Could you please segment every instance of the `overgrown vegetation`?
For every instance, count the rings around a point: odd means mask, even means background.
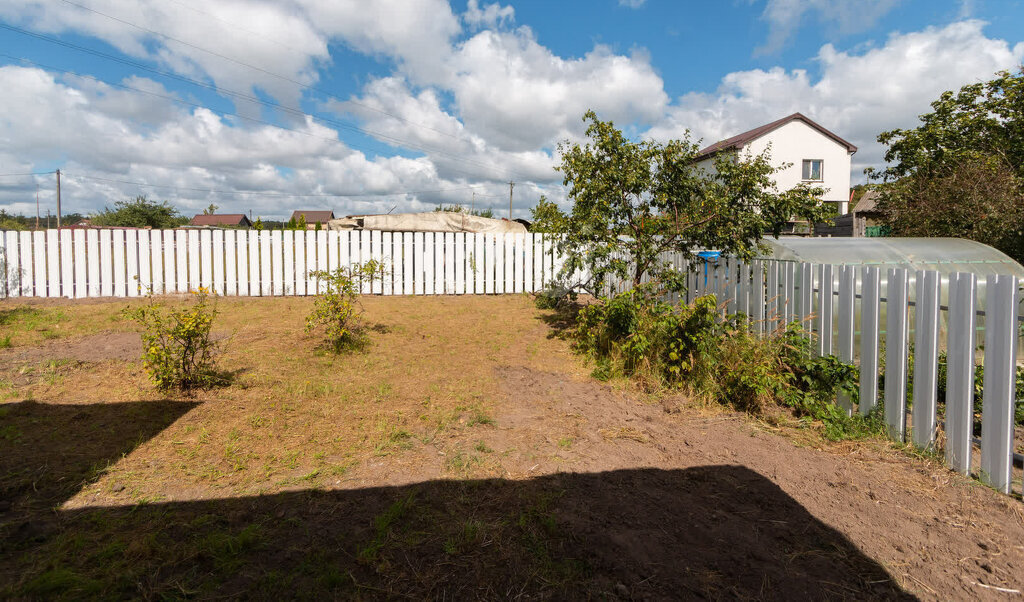
[[[882,171],[867,170],[870,178],[880,181],[878,208],[895,236],[966,237],[993,246],[1018,261],[1024,261],[1024,147],[1024,75],[1023,69],[1015,73],[1000,71],[992,80],[967,85],[956,91],[947,91],[931,104],[932,112],[922,115],[920,125],[913,129],[898,129],[881,133],[877,139],[888,146],[885,158],[889,166]]]
[[[820,201],[824,189],[803,184],[779,192],[772,176],[784,166],[773,166],[767,153],[751,156],[726,151],[710,157],[714,169],[702,168],[699,147],[687,137],[662,144],[653,141],[631,142],[610,122],[601,121],[592,110],[585,115],[588,141],[585,145],[562,143],[560,167],[572,206],[567,216],[551,203],[540,203],[534,214],[543,216],[542,227],[550,227],[560,234],[557,247],[566,257],[562,278],[578,273],[590,274],[591,281],[580,284],[597,295],[603,294],[611,275],[636,285],[648,279],[663,281],[666,286],[682,287],[678,272],[665,259],[666,252],[691,257],[700,249],[715,249],[747,260],[756,253],[764,235],[778,236],[790,221],[797,218],[815,222],[828,222],[829,212]]]
[[[216,370],[217,344],[211,338],[212,325],[218,313],[216,307],[210,300],[209,292],[201,287],[194,295],[192,303],[183,308],[173,309],[152,300],[146,305],[136,308],[127,308],[123,313],[142,327],[143,357],[144,367],[160,391],[203,389],[221,384],[225,377]]]
[[[323,328],[329,347],[336,353],[357,349],[365,346],[367,325],[361,318],[362,308],[357,299],[361,285],[371,283],[382,278],[384,265],[381,261],[371,260],[364,263],[340,268],[332,272],[322,270],[310,272],[322,289],[315,297],[313,309],[306,319],[306,331],[311,332]]]
[[[882,425],[877,413],[868,417],[850,416],[835,403],[837,394],[844,393],[855,399],[858,379],[857,369],[832,356],[816,357],[811,353],[810,340],[797,323],[765,335],[752,334],[750,320],[741,313],[723,318],[714,296],[700,297],[691,305],[672,305],[660,300],[650,288],[640,287],[582,308],[579,313],[574,334],[575,348],[595,361],[594,376],[603,380],[619,375],[638,379],[650,387],[681,387],[705,399],[757,415],[763,415],[780,406],[792,409],[799,416],[822,422],[824,435],[832,440],[882,433]]]
[[[188,219],[181,214],[176,208],[166,201],[160,203],[148,200],[145,196],[139,196],[129,201],[117,201],[113,209],[106,207],[103,211],[89,216],[93,226],[133,227],[161,229],[174,228],[188,223]]]

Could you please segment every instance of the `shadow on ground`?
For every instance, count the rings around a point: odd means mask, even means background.
[[[28,530],[8,519],[0,544],[0,597],[180,598],[185,597],[316,598],[589,598],[651,599],[704,597],[797,599],[910,597],[896,587],[886,572],[839,533],[819,521],[765,477],[739,466],[705,466],[681,470],[638,469],[586,474],[557,474],[521,481],[501,480],[434,481],[405,486],[333,491],[303,491],[253,497],[66,511],[40,510],[20,519],[34,525]],[[131,404],[81,408],[20,403],[8,409],[4,424],[16,423],[23,433],[16,444],[4,443],[8,453],[30,442],[41,449],[22,453],[23,467],[4,457],[3,471],[24,470],[44,475],[41,498],[52,504],[87,479],[89,465],[116,456],[137,444],[136,432],[148,437],[188,409],[189,404],[154,402],[127,429],[117,419]],[[48,438],[24,432],[38,426],[53,436]],[[54,469],[66,461],[68,480]]]
[[[6,528],[20,516],[30,517],[39,512],[51,510],[73,496],[86,484],[98,478],[107,467],[173,423],[198,404],[194,402],[164,400],[118,403],[84,404],[48,404],[28,400],[0,405],[0,538],[9,533]]]

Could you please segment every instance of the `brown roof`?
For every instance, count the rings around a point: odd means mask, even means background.
[[[865,192],[852,210],[858,213],[872,213],[877,212],[877,202],[880,196],[878,191],[872,189]]]
[[[243,214],[204,214],[200,215],[195,215],[190,222],[190,225],[197,226],[244,226],[248,227],[252,225],[247,216]]]
[[[307,224],[314,224],[318,222],[324,224],[325,224],[330,220],[335,218],[333,211],[327,210],[317,210],[311,211],[301,210],[293,211],[292,218],[298,221],[302,215],[305,215],[305,220]]]
[[[857,152],[857,147],[826,129],[824,127],[798,112],[770,123],[715,143],[701,150],[697,155],[697,159],[702,159],[723,150],[739,148],[756,139],[788,123],[797,120],[802,121],[839,144],[846,147],[849,153]]]

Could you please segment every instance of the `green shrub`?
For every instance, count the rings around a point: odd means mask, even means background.
[[[194,293],[193,302],[185,308],[173,309],[152,301],[147,305],[134,309],[130,307],[124,310],[124,315],[142,326],[143,362],[146,370],[160,391],[202,389],[224,383],[224,377],[216,371],[215,362],[218,346],[211,338],[212,324],[218,313],[206,289],[201,287]]]
[[[311,332],[320,328],[324,329],[328,344],[335,353],[360,348],[366,344],[366,325],[361,319],[362,309],[357,300],[359,288],[362,283],[373,282],[382,278],[385,264],[376,260],[371,260],[363,264],[357,264],[330,272],[322,270],[310,272],[311,276],[324,285],[324,290],[316,295],[312,312],[306,317],[306,331]]]
[[[810,340],[797,324],[763,336],[752,334],[747,316],[737,314],[721,319],[715,296],[700,297],[693,304],[673,306],[658,299],[651,290],[641,287],[584,307],[579,313],[574,337],[576,350],[592,358],[596,365],[594,377],[606,379],[616,375],[632,377],[656,386],[683,387],[711,401],[756,414],[776,405],[791,408],[799,415],[824,422],[826,436],[834,439],[882,431],[877,415],[868,422],[858,416],[850,417],[834,401],[841,391],[856,400],[858,376],[857,369],[833,356],[813,357]]]
[[[575,303],[578,297],[576,292],[570,287],[560,282],[550,282],[540,291],[534,294],[534,300],[535,306],[539,309],[562,309],[570,306]]]

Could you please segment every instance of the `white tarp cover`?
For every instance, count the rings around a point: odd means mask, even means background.
[[[458,232],[523,233],[527,232],[526,227],[518,222],[475,216],[463,213],[435,212],[355,216],[330,221],[328,225],[331,230],[344,230],[355,229],[389,231],[434,232]]]

